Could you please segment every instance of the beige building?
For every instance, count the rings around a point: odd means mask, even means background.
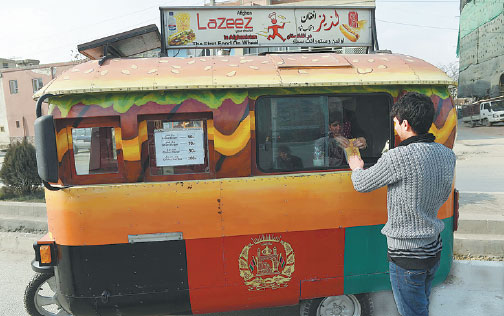
[[[32,97],[35,92],[64,71],[76,64],[75,62],[69,62],[65,63],[61,63],[41,65],[35,65],[18,68],[0,68],[0,147],[4,147],[13,141],[21,140],[24,137],[28,137],[29,140],[33,140],[34,134],[34,127],[36,104]],[[15,67],[28,63],[34,63],[38,64],[38,61],[28,60],[23,61],[13,61],[9,63]],[[0,59],[0,63],[5,60],[7,64],[8,59]],[[47,107],[43,107],[43,111],[47,111]]]

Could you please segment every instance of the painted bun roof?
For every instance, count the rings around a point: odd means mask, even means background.
[[[33,98],[37,98],[46,93],[60,95],[122,91],[137,91],[199,89],[317,86],[344,86],[367,85],[412,84],[426,84],[447,85],[454,84],[453,80],[436,67],[420,59],[404,55],[388,54],[345,55],[330,53],[313,53],[309,54],[283,54],[260,56],[221,56],[186,58],[165,57],[161,58],[137,58],[109,59],[100,67],[97,61],[91,61],[77,65],[64,73],[37,92]]]

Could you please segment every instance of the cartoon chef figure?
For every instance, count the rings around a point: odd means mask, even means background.
[[[269,40],[271,40],[278,36],[284,43],[285,41],[285,40],[278,31],[279,29],[283,29],[285,25],[285,23],[282,23],[282,25],[277,25],[277,23],[276,12],[273,12],[269,14],[269,18],[270,18],[273,25],[269,26],[268,27],[268,33],[270,29],[273,31],[273,34],[271,34],[266,38]]]

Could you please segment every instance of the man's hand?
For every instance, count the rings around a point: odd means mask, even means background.
[[[353,143],[354,143],[354,146],[360,149],[363,149],[367,148],[367,143],[364,137],[360,137],[356,139],[355,139]]]
[[[350,156],[348,159],[348,163],[352,171],[357,169],[361,169],[364,167],[364,163],[362,159],[359,156],[355,155],[354,156]]]

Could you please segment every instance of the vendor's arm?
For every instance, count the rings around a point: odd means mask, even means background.
[[[393,172],[390,158],[386,153],[379,159],[375,165],[365,170],[363,168],[364,163],[363,163],[362,159],[356,156],[351,156],[349,159],[349,165],[353,171],[351,177],[355,190],[359,192],[369,192],[393,183],[399,181],[397,173]]]
[[[360,149],[366,149],[367,147],[367,143],[365,138],[363,137],[359,137],[355,139],[353,143],[354,143],[354,146]]]

